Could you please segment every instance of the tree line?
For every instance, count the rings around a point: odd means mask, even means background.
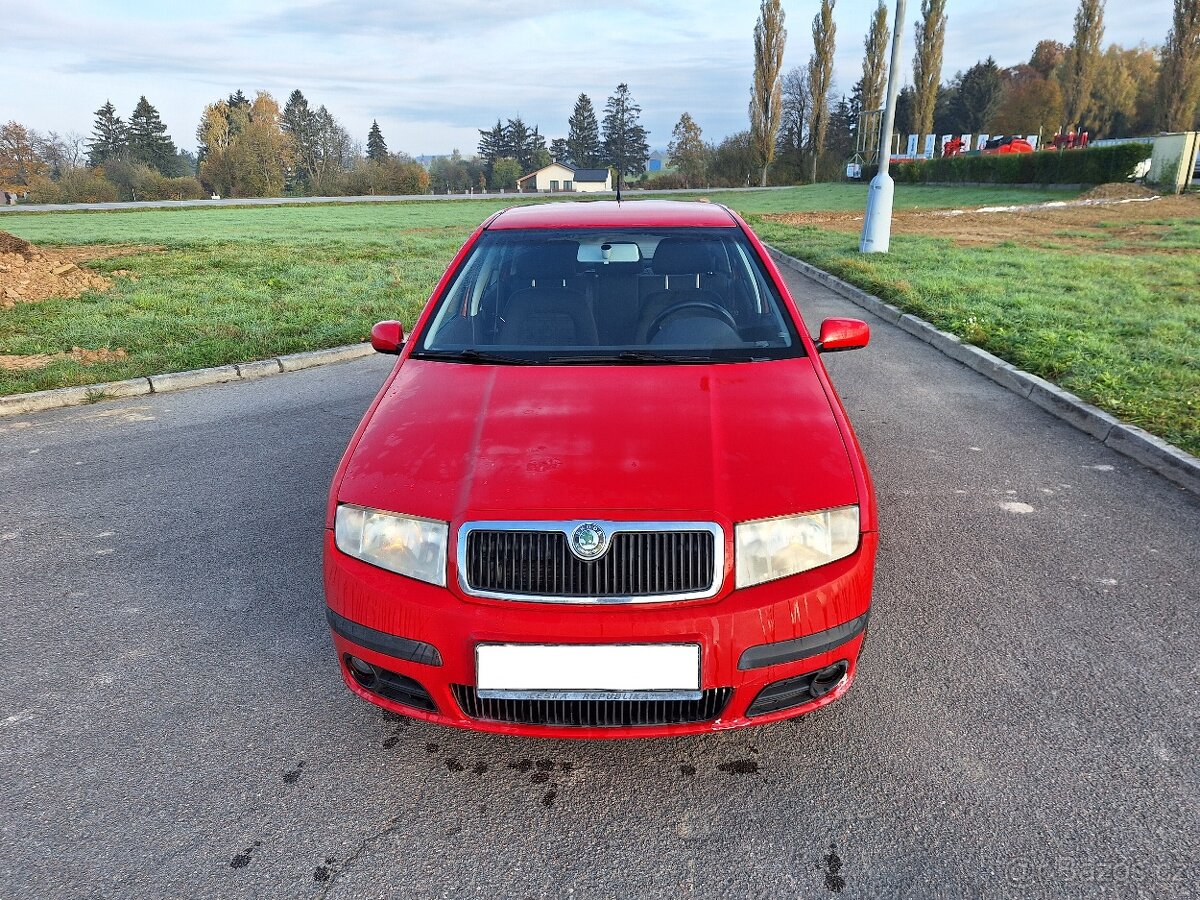
[[[754,66],[746,128],[715,143],[705,142],[700,124],[685,110],[674,125],[667,151],[671,171],[648,173],[649,134],[627,83],[618,84],[600,116],[587,93],[577,96],[564,137],[550,140],[518,115],[481,130],[474,157],[456,151],[422,166],[406,155],[390,151],[376,120],[363,148],[322,104],[314,108],[300,90],[293,91],[282,109],[268,92],[259,91],[252,100],[239,90],[206,106],[196,131],[197,155],[178,149],[153,105],[143,95],[126,121],[109,101],[96,111],[92,135],[40,133],[11,120],[0,129],[0,186],[48,203],[125,199],[181,199],[209,196],[345,195],[513,190],[522,176],[554,160],[578,168],[609,168],[623,180],[651,187],[697,187],[806,182],[836,177],[856,147],[861,114],[883,106],[890,40],[889,9],[879,0],[867,24],[861,76],[847,94],[832,79],[837,36],[836,0],[822,0],[812,22],[813,50],[806,65],[781,71],[787,33],[781,0],[762,0],[753,38]],[[1003,67],[990,57],[943,81],[942,65],[947,23],[947,0],[921,0],[914,28],[913,80],[897,96],[896,131],[917,136],[967,133],[1042,134],[1044,140],[1060,129],[1088,130],[1093,137],[1126,136],[1200,128],[1200,0],[1174,0],[1171,24],[1162,47],[1103,45],[1105,0],[1079,0],[1070,45],[1051,39],[1038,41],[1028,60]]]

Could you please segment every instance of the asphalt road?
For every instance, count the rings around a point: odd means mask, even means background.
[[[521,740],[445,730],[390,716],[354,698],[339,682],[322,614],[318,558],[327,478],[390,362],[378,357],[251,382],[0,420],[0,832],[0,897],[81,897],[895,897],[1190,897],[1200,879],[1200,797],[1197,687],[1200,502],[897,329],[876,321],[870,349],[827,358],[877,477],[883,533],[872,629],[857,685],[843,701],[798,722],[690,739],[591,743]],[[824,314],[858,314],[843,300],[792,277],[813,329]]]

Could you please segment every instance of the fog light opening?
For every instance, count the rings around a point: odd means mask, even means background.
[[[844,677],[848,669],[848,663],[845,659],[839,661],[815,673],[810,684],[810,693],[815,698],[825,695],[836,687]]]
[[[377,670],[373,665],[357,657],[347,654],[345,660],[346,667],[359,685],[367,689],[372,689],[378,678]]]

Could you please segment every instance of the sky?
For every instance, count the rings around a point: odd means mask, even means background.
[[[362,143],[376,118],[391,150],[418,155],[475,151],[479,129],[518,115],[549,139],[564,136],[576,96],[588,93],[600,117],[606,100],[621,81],[628,84],[653,148],[665,150],[675,121],[687,110],[711,142],[746,128],[758,3],[744,0],[612,0],[601,3],[444,0],[122,0],[59,0],[53,3],[0,0],[0,121],[14,120],[40,131],[91,133],[95,110],[109,99],[126,120],[142,94],[158,109],[178,146],[192,150],[202,107],[235,91],[270,91],[281,104],[298,87],[314,107],[323,104]],[[1003,67],[1027,60],[1040,38],[1070,43],[1076,0],[949,0],[942,80],[990,55]],[[1160,45],[1169,29],[1172,0],[1107,3],[1105,43]],[[837,0],[835,87],[848,94],[861,74],[862,44],[877,0]],[[812,51],[811,24],[818,0],[783,0],[788,35],[784,70],[805,65]],[[906,80],[911,74],[913,28],[921,0],[908,0],[902,55]],[[886,0],[891,22],[896,0]]]

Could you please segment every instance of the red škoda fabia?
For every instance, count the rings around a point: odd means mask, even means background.
[[[815,341],[760,241],[734,212],[714,203],[604,201],[525,206],[498,212],[477,229],[451,263],[407,340],[395,321],[376,325],[371,343],[398,361],[354,435],[333,480],[326,521],[324,578],[329,621],[344,681],[358,696],[394,712],[447,725],[497,732],[564,737],[632,737],[722,730],[799,716],[842,697],[852,683],[868,620],[877,540],[876,505],[867,465],[819,354],[867,345],[868,326],[853,319],[826,319]]]

